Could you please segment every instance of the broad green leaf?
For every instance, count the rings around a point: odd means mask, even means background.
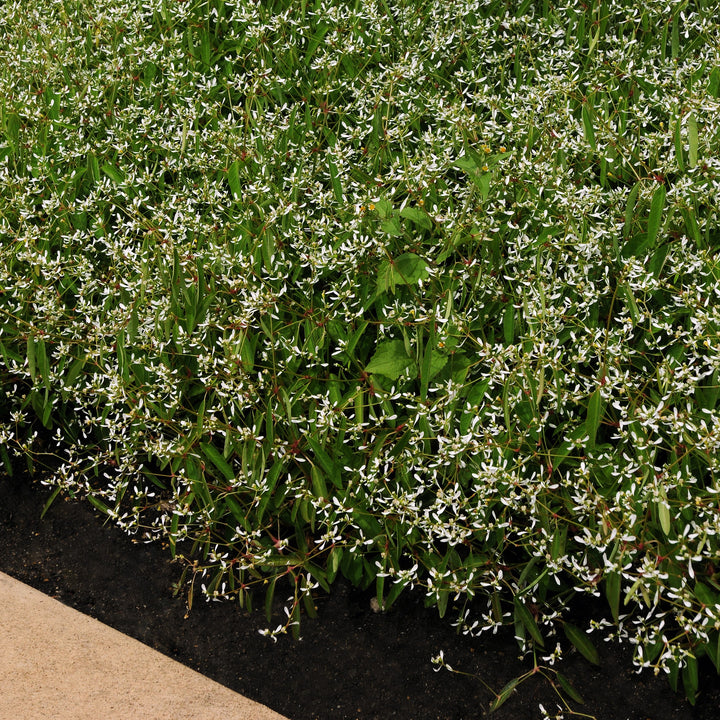
[[[590,662],[596,665],[600,665],[600,658],[596,649],[588,637],[587,634],[575,626],[567,622],[563,624],[563,629],[567,638],[580,653]]]
[[[694,594],[697,600],[706,607],[715,607],[718,602],[718,595],[714,592],[706,585],[699,581],[695,583]]]
[[[407,354],[402,340],[391,340],[381,342],[377,347],[376,351],[365,369],[366,373],[373,373],[383,375],[394,381],[398,379],[407,368],[415,363]]]
[[[423,229],[428,230],[432,230],[432,222],[426,212],[414,207],[405,207],[400,212],[400,216],[409,220]]]
[[[396,258],[393,264],[393,269],[396,284],[413,284],[428,277],[427,262],[414,253],[406,253]]]
[[[378,274],[376,296],[387,291],[394,292],[396,285],[410,285],[428,277],[427,262],[414,253],[405,253],[393,260],[386,260],[381,265]]]

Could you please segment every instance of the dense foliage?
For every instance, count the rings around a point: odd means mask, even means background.
[[[637,666],[662,670],[693,699],[698,689],[697,658],[707,654],[720,669],[720,479],[717,473],[720,442],[720,178],[720,71],[714,3],[688,0],[518,2],[493,0],[338,2],[224,0],[9,0],[0,6],[0,409],[0,452],[8,471],[15,455],[53,464],[56,488],[85,497],[139,539],[164,538],[186,562],[187,589],[249,603],[258,589],[268,602],[289,578],[288,627],[297,628],[301,606],[313,612],[312,592],[341,574],[360,586],[375,584],[378,602],[388,608],[406,586],[421,588],[442,614],[455,605],[463,631],[476,633],[513,621],[521,644],[555,660],[558,629],[592,661],[594,636],[619,637],[635,642]],[[610,617],[581,630],[568,622],[567,604],[580,592],[606,596]]]

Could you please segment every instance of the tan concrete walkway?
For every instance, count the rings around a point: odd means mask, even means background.
[[[36,720],[43,718],[62,720],[283,720],[282,716],[234,692],[127,636],[0,572],[0,720]]]

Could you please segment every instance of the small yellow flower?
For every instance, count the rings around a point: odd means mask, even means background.
[[[501,146],[500,145],[499,150],[501,153],[505,153],[506,152],[506,148],[505,146]]]
[[[370,203],[368,207],[370,211],[373,211],[375,209],[375,205],[374,203]]]

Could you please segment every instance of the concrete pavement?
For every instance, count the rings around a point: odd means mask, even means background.
[[[269,709],[236,693],[129,637],[0,572],[0,720],[36,720],[43,717],[58,720],[250,720],[288,720]]]

